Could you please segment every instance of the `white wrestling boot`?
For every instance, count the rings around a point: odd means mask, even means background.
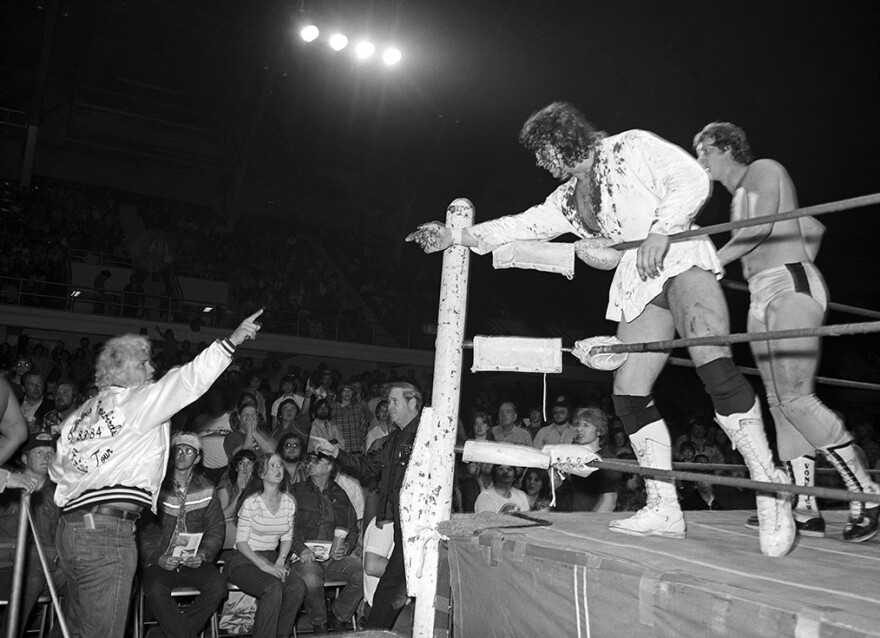
[[[848,490],[854,492],[865,492],[875,494],[880,494],[880,486],[871,480],[864,467],[851,440],[841,445],[824,447],[820,450],[843,479]],[[880,504],[851,501],[849,518],[844,528],[843,535],[844,540],[851,542],[864,542],[874,537],[878,532],[878,520],[880,513]]]
[[[749,412],[723,416],[716,413],[716,420],[730,439],[734,447],[743,457],[753,480],[786,484],[790,484],[790,480],[786,472],[780,468],[775,467],[764,429],[759,402],[757,398]],[[796,536],[796,528],[792,513],[790,494],[773,494],[758,492],[756,496],[759,524],[759,538],[761,551],[765,555],[773,557],[785,556],[792,549]]]
[[[670,480],[646,479],[647,502],[645,506],[631,517],[612,521],[609,525],[609,529],[614,532],[639,536],[658,536],[681,539],[685,537],[686,525],[679,503],[674,483]],[[664,421],[654,421],[628,437],[637,455],[640,466],[667,470],[672,470],[671,441]]]

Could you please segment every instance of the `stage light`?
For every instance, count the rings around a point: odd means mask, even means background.
[[[385,64],[390,66],[396,64],[402,59],[402,55],[399,49],[393,48],[388,48],[383,54],[383,61]]]
[[[213,306],[204,306],[202,310],[203,313],[209,313],[214,310]]]
[[[75,298],[81,296],[82,292],[82,291],[75,289],[70,292],[70,297]]]
[[[372,56],[375,51],[375,46],[371,42],[365,41],[360,41],[355,48],[355,52],[358,57],[362,59],[366,59]]]
[[[331,48],[335,51],[340,51],[344,49],[348,44],[348,38],[344,35],[340,33],[337,33],[330,36],[329,40],[329,44]]]
[[[308,25],[301,30],[300,33],[301,38],[306,42],[311,42],[315,40],[319,36],[320,32],[318,28],[314,25]]]

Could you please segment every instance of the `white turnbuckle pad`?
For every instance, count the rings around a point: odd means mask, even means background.
[[[472,372],[489,372],[504,371],[542,373],[562,373],[562,340],[558,338],[542,338],[483,336],[477,335],[474,339]]]

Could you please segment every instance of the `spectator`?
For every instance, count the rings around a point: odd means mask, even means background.
[[[237,452],[242,449],[251,449],[257,456],[274,452],[276,448],[276,442],[265,428],[265,420],[257,406],[242,400],[237,411],[230,416],[230,424],[234,429],[226,435],[223,445],[227,455],[230,459]]]
[[[511,443],[532,446],[532,441],[531,437],[526,429],[516,424],[518,417],[516,405],[512,402],[508,401],[503,403],[499,406],[498,413],[499,424],[491,429],[495,441]]]
[[[105,303],[108,299],[105,289],[105,285],[112,275],[110,271],[105,269],[100,272],[93,280],[93,314],[105,314]]]
[[[278,441],[285,435],[291,433],[295,433],[307,440],[310,432],[310,426],[307,413],[303,414],[300,409],[294,397],[288,397],[283,400],[278,407],[276,425],[271,434],[272,438]]]
[[[356,514],[346,494],[334,481],[339,468],[333,459],[325,456],[310,455],[308,459],[308,480],[293,485],[293,493],[298,509],[294,527],[293,549],[301,560],[292,564],[292,569],[305,581],[308,591],[304,604],[316,635],[339,630],[350,621],[363,595],[363,564],[352,552],[358,544],[359,533]],[[324,599],[324,580],[340,580],[347,583],[334,602],[329,614]],[[312,540],[332,543],[328,557],[319,556],[305,544]]]
[[[531,507],[529,500],[524,492],[513,486],[516,472],[512,466],[504,465],[494,465],[491,471],[492,487],[484,491],[477,497],[474,510],[476,513],[485,512],[502,513],[526,511],[530,511]]]
[[[345,450],[345,442],[336,425],[330,418],[330,405],[326,399],[319,399],[314,405],[315,417],[311,425],[308,447],[309,453],[314,452],[319,441],[324,440]]]
[[[200,632],[226,595],[226,582],[213,563],[224,544],[225,528],[222,508],[213,484],[194,470],[200,461],[200,439],[192,433],[178,433],[172,439],[172,472],[163,482],[160,492],[158,514],[147,516],[138,533],[139,555],[142,566],[142,586],[148,607],[153,613],[163,634],[168,638],[195,638]],[[191,603],[180,609],[170,592],[177,587],[192,587],[199,591]],[[195,548],[189,542],[189,535],[202,535]]]
[[[308,476],[308,464],[306,460],[306,448],[305,439],[299,434],[295,432],[291,432],[282,436],[278,443],[277,452],[282,459],[290,483],[295,484],[307,480]]]
[[[557,509],[561,511],[577,511],[610,512],[615,511],[618,488],[622,475],[615,471],[601,469],[592,472],[587,478],[569,474],[557,492]],[[607,435],[608,417],[599,407],[590,406],[576,409],[574,418],[576,433],[573,437],[567,436],[560,442],[583,445],[603,458],[615,458],[610,449],[603,444],[603,438]]]
[[[234,549],[236,522],[236,513],[240,505],[240,497],[253,475],[253,470],[257,457],[252,450],[242,449],[237,452],[230,461],[227,474],[221,480],[217,486],[217,495],[222,509],[225,522],[225,536],[223,549]]]
[[[200,437],[202,454],[202,471],[207,478],[217,485],[227,470],[229,461],[224,445],[226,436],[233,430],[230,421],[231,409],[227,409],[227,401],[223,391],[216,383],[205,396],[206,410],[194,418],[193,429]]]
[[[462,511],[466,513],[473,513],[475,509],[476,500],[482,492],[486,491],[492,488],[492,463],[470,463],[466,467],[472,474],[462,481],[460,486]]]
[[[534,446],[539,449],[548,444],[557,444],[562,442],[563,438],[567,435],[573,438],[575,433],[575,428],[571,422],[571,408],[566,398],[561,398],[554,403],[551,411],[552,423],[542,428],[535,437],[534,442]]]
[[[363,453],[366,434],[366,421],[363,409],[355,393],[355,387],[353,381],[346,381],[340,384],[338,395],[332,405],[331,411],[333,422],[337,427],[344,443],[341,448],[353,453]]]
[[[128,284],[123,288],[122,301],[123,306],[122,311],[123,316],[132,317],[139,317],[143,313],[145,298],[144,293],[144,289],[139,278],[136,274],[132,274]]]
[[[295,402],[300,413],[304,412],[308,415],[309,409],[306,403],[307,396],[300,395],[295,392],[296,384],[296,378],[288,375],[281,380],[280,396],[271,404],[270,413],[270,423],[274,429],[278,429],[276,421],[281,403],[285,400],[290,399]]]
[[[374,444],[378,441],[389,435],[396,426],[391,422],[389,413],[387,400],[379,400],[376,404],[375,411],[375,415],[371,423],[371,427],[367,433],[365,443],[365,448],[367,451],[371,450]]]
[[[528,420],[524,421],[524,425],[533,439],[542,428],[546,425],[544,422],[542,410],[540,406],[534,406],[530,408]]]
[[[56,439],[60,434],[60,427],[62,423],[78,406],[75,383],[72,381],[61,381],[57,386],[54,398],[54,406],[43,418],[42,429],[49,431]]]
[[[681,506],[682,510],[716,510],[723,509],[715,498],[713,487],[711,483],[700,481],[695,482],[691,481],[681,481],[677,486]],[[700,454],[695,456],[694,461],[696,463],[709,464],[709,459],[704,455]]]
[[[25,469],[19,474],[13,474],[16,478],[25,480],[34,487],[30,503],[37,536],[50,566],[52,578],[57,590],[64,582],[62,573],[57,567],[54,537],[60,514],[60,510],[54,501],[55,484],[48,477],[48,469],[55,453],[55,443],[52,437],[46,433],[39,433],[30,437],[21,450],[21,460]],[[21,499],[19,490],[6,489],[0,496],[0,588],[0,598],[8,601],[10,597]],[[27,621],[46,584],[46,577],[37,553],[33,536],[29,536],[25,559],[23,590],[21,594],[19,619]],[[0,635],[8,636],[8,612],[0,628]],[[15,487],[21,484],[9,480],[6,487]]]
[[[552,498],[549,472],[539,468],[528,468],[525,472],[522,478],[522,482],[523,490],[529,501],[531,511],[549,511]]]
[[[307,592],[305,582],[296,574],[290,572],[287,562],[291,548],[296,504],[290,493],[282,459],[274,453],[258,459],[253,477],[242,495],[237,521],[235,551],[231,559],[224,567],[230,581],[258,600],[252,634],[253,638],[274,638],[293,634],[296,619]]]
[[[44,415],[53,409],[53,402],[45,399],[43,395],[45,387],[44,377],[40,373],[34,372],[28,372],[22,376],[24,395],[21,405],[21,410],[26,422],[30,434],[34,434],[41,430]]]

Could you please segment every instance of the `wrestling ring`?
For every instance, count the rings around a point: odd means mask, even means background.
[[[454,244],[443,255],[432,407],[424,409],[400,499],[408,592],[416,597],[413,636],[684,636],[880,636],[880,554],[873,543],[856,544],[799,538],[793,552],[784,558],[768,559],[760,554],[753,534],[742,528],[748,511],[687,513],[688,535],[684,541],[641,536],[635,540],[608,532],[608,523],[621,515],[540,513],[540,520],[527,515],[455,515],[450,519],[455,454],[485,462],[551,468],[561,463],[538,450],[516,451],[496,443],[482,449],[455,446],[464,349],[474,349],[473,371],[508,371],[549,374],[561,372],[563,352],[597,369],[614,370],[630,352],[664,352],[681,347],[807,337],[836,337],[880,332],[880,321],[827,325],[814,328],[624,344],[611,337],[591,337],[564,348],[560,340],[517,337],[464,337],[470,249]],[[567,458],[564,468],[583,461],[594,467],[675,480],[703,482],[738,490],[802,494],[840,501],[880,502],[880,496],[818,486],[783,485],[701,472],[745,470],[744,466],[675,464],[673,471],[643,468],[629,461]],[[880,203],[880,193],[779,214],[704,227],[670,236],[675,241],[801,217],[832,213]],[[446,227],[456,230],[472,225],[475,211],[470,201],[457,198],[447,209]],[[816,383],[867,391],[880,390],[880,384],[817,376]],[[829,309],[880,320],[880,312],[830,302]],[[826,514],[831,529],[844,525],[846,512]],[[672,365],[693,366],[689,359],[669,358]],[[747,290],[743,283],[723,282],[731,290]],[[615,245],[620,250],[636,248],[640,241]],[[755,368],[738,367],[745,374],[759,374]]]

